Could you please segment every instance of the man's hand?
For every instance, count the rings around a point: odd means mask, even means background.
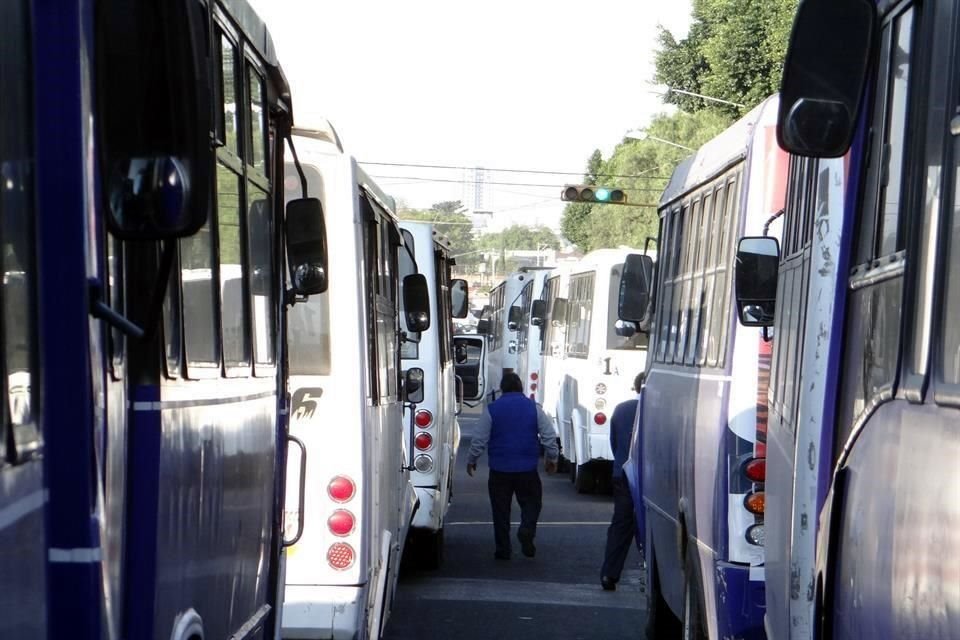
[[[546,473],[551,474],[556,473],[557,469],[557,460],[545,460],[545,469]]]
[[[468,475],[472,477],[473,476],[475,472],[477,467],[476,463],[468,463],[467,466],[467,471]]]

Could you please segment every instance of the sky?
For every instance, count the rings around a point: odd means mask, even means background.
[[[513,224],[544,224],[558,229],[563,206],[559,196],[563,183],[576,183],[581,176],[492,171],[500,168],[581,173],[594,148],[608,156],[628,130],[641,127],[666,108],[651,85],[659,24],[682,38],[689,24],[690,0],[489,0],[472,4],[458,0],[248,0],[268,26],[292,91],[295,125],[308,127],[323,117],[332,123],[348,152],[362,162],[403,163],[487,168],[480,209],[494,212],[489,218],[492,231]],[[423,208],[444,200],[460,200],[472,207],[473,197],[475,171],[364,164],[381,187],[408,207]]]

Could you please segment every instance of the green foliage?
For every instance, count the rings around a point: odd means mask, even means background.
[[[514,250],[536,250],[544,246],[549,249],[559,249],[559,241],[555,234],[546,226],[533,226],[513,225],[500,232],[487,234],[481,237],[478,242],[481,249],[509,251]]]
[[[583,250],[625,245],[640,248],[648,236],[656,236],[658,223],[656,207],[674,167],[691,152],[651,139],[655,137],[696,149],[729,126],[736,119],[778,90],[792,20],[799,0],[693,0],[692,21],[686,38],[678,40],[667,29],[660,30],[655,80],[668,86],[743,104],[741,108],[671,92],[664,99],[682,109],[674,114],[657,116],[646,129],[650,137],[642,141],[626,139],[618,145],[609,159],[603,160],[597,150],[592,154],[584,182],[595,185],[597,174],[632,175],[636,178],[602,179],[603,184],[625,189],[629,205],[648,205],[634,206],[571,203],[565,208],[561,224],[563,234]]]
[[[656,211],[660,195],[664,189],[673,170],[682,159],[689,155],[688,151],[648,138],[646,140],[624,139],[615,149],[611,157],[594,170],[592,174],[632,175],[636,178],[605,179],[602,183],[626,190],[629,205],[571,203],[565,210],[561,225],[564,235],[584,251],[606,247],[629,246],[642,249],[647,237],[657,237],[658,217]],[[720,112],[705,111],[697,113],[679,112],[673,115],[658,115],[646,129],[650,136],[664,139],[696,149],[730,125],[729,118]],[[572,227],[577,235],[572,238],[569,231]]]
[[[666,100],[687,111],[718,110],[735,119],[778,90],[792,20],[799,0],[694,0],[692,22],[687,38],[677,41],[669,31],[661,30],[659,51],[656,62],[656,81],[670,87],[694,92],[743,104],[742,108],[675,93],[668,94]]]
[[[575,244],[582,246],[589,242],[589,233],[586,226],[593,204],[576,202],[567,204],[564,210],[561,221],[561,231],[565,237]],[[593,152],[588,160],[586,171],[583,177],[582,184],[588,184],[593,185],[597,184],[597,175],[602,172],[603,163],[601,151],[598,149]]]
[[[458,256],[457,263],[461,265],[473,264],[479,260],[479,254],[471,253],[478,250],[473,236],[471,219],[465,214],[465,209],[460,201],[445,201],[433,205],[428,210],[403,209],[399,210],[398,214],[401,220],[412,220],[432,222],[438,231],[447,237],[450,241],[452,255]]]

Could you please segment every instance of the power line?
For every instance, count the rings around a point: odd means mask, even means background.
[[[577,176],[592,175],[599,178],[628,178],[669,179],[669,176],[650,176],[642,174],[589,174],[585,171],[571,172],[528,169],[504,168],[474,167],[451,165],[388,162],[358,161],[359,164],[368,165],[421,168],[459,170],[469,170],[480,169],[493,172],[520,173],[548,175],[566,175]]]
[[[387,179],[410,180],[422,182],[454,183],[459,184],[475,184],[479,183],[491,185],[548,188],[555,188],[560,189],[568,185],[560,184],[526,183],[490,181],[485,180],[481,181],[469,179],[455,179],[431,178],[412,176],[397,176],[371,175],[372,178],[385,180]],[[662,193],[663,189],[646,188],[616,187],[622,190],[629,191]]]

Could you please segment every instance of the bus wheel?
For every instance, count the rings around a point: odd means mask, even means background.
[[[645,633],[647,640],[661,640],[667,638],[675,638],[679,635],[680,627],[679,622],[663,598],[660,589],[655,556],[652,545],[649,548],[649,558],[646,559],[649,570],[646,589],[647,621]]]
[[[423,533],[418,541],[418,564],[420,568],[427,570],[435,570],[439,569],[443,562],[444,552],[444,529],[442,528],[435,532],[427,532]]]
[[[697,578],[695,551],[688,549],[685,570],[685,581],[682,627],[682,640],[707,640],[707,635],[704,629],[703,624],[701,597],[701,592]]]
[[[577,464],[573,461],[568,460],[567,463],[568,471],[571,484],[572,483],[576,483],[577,477],[578,468]]]
[[[578,466],[575,482],[575,487],[578,493],[584,494],[594,492],[596,478],[593,466],[589,463]]]

